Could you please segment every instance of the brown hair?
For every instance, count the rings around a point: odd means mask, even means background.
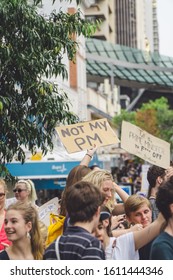
[[[90,182],[80,181],[68,188],[65,199],[66,206],[68,214],[70,218],[70,223],[81,222],[88,222],[92,221],[94,215],[98,209],[99,206],[101,206],[105,198],[104,196],[98,188]]]
[[[66,182],[66,186],[62,194],[61,199],[61,207],[60,214],[64,216],[66,216],[66,215],[65,198],[67,189],[71,187],[72,185],[81,180],[82,180],[83,177],[90,172],[91,172],[91,169],[88,167],[84,165],[78,165],[73,168],[68,175]]]
[[[156,181],[159,176],[162,178],[165,176],[165,169],[161,167],[155,165],[151,165],[153,166],[149,167],[147,174],[147,178],[149,185],[147,197],[149,198],[151,196],[151,192],[152,188],[154,188],[156,185]]]
[[[158,191],[156,198],[156,205],[160,212],[161,212],[167,222],[172,216],[172,213],[169,205],[173,203],[173,176],[171,176],[168,180],[168,181],[162,183]]]

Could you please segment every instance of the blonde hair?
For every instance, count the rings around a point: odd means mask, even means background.
[[[40,230],[42,237],[44,249],[46,246],[46,242],[48,234],[48,227],[40,220],[39,219],[39,224]]]
[[[36,199],[37,201],[37,196],[34,183],[32,182],[34,181],[32,181],[28,179],[29,180],[20,180],[16,183],[15,187],[16,186],[21,183],[24,183],[26,187],[29,192],[29,196],[28,197],[30,202],[34,204],[35,204]]]
[[[25,223],[31,222],[32,223],[32,227],[30,231],[31,243],[31,249],[33,256],[35,260],[39,260],[43,259],[43,255],[44,251],[43,244],[42,236],[39,224],[39,220],[38,213],[34,206],[30,203],[26,203],[19,201],[16,202],[16,203],[9,205],[6,211],[10,210],[14,210],[18,211],[22,214],[23,218],[25,221]]]
[[[4,180],[0,178],[0,186],[1,184],[4,188],[5,195],[6,194],[8,193],[7,185],[5,181],[6,180]]]
[[[112,174],[107,170],[101,169],[99,170],[94,170],[90,172],[90,173],[83,177],[82,181],[85,181],[93,183],[93,184],[101,190],[102,184],[104,181],[111,180],[113,182],[114,182]],[[115,195],[114,197],[115,191],[113,187],[112,192],[112,199],[109,200],[106,205],[112,213],[113,207],[114,209],[115,199]]]
[[[113,177],[112,175],[109,171],[105,170],[101,169],[103,170],[94,170],[92,171],[82,178],[82,181],[92,182],[95,185],[100,188],[101,188],[101,186],[104,181],[111,180],[113,183]]]
[[[151,210],[151,205],[149,200],[145,197],[137,194],[132,194],[134,195],[129,196],[127,200],[126,200],[124,204],[125,212],[126,216],[130,218],[130,214],[133,212],[137,211],[139,208],[145,204],[147,205],[150,210]]]

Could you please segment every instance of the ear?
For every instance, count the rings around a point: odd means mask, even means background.
[[[159,185],[163,182],[163,178],[160,176],[159,175],[156,181]]]
[[[32,222],[31,221],[26,224],[26,225],[28,232],[30,232],[32,228]]]

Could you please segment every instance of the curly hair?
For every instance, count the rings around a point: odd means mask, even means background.
[[[170,209],[170,204],[172,204],[173,202],[173,176],[171,176],[168,180],[168,181],[162,183],[158,191],[156,198],[156,205],[164,217],[167,222],[172,215],[172,213]]]
[[[165,170],[164,168],[154,165],[150,167],[149,168],[147,174],[147,178],[149,185],[147,197],[149,198],[150,197],[152,188],[154,188],[156,185],[156,181],[159,176],[163,178],[165,175],[166,168]]]

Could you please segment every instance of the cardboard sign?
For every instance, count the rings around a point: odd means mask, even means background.
[[[38,210],[39,218],[46,226],[49,226],[50,222],[50,213],[59,214],[60,205],[59,204],[59,199],[56,197],[52,199],[47,202],[41,206],[40,206]]]
[[[12,204],[17,202],[17,199],[14,197],[6,199],[5,204],[5,208],[9,208],[7,207]]]
[[[94,146],[94,143],[97,147],[104,146],[114,144],[120,142],[116,135],[110,126],[106,118],[97,120],[79,123],[71,125],[56,127],[56,129],[63,144],[68,152],[69,153],[79,152],[80,151],[85,150]]]
[[[155,165],[159,166],[163,168],[168,168],[170,165],[170,145],[169,143],[158,138],[153,136],[140,128],[127,122],[123,121],[122,123],[121,140],[121,147],[130,153],[135,155],[154,165]]]

